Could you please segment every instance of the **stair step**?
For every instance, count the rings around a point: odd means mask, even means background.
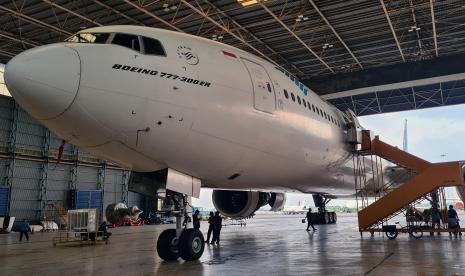
[[[441,187],[463,185],[463,180],[461,172],[461,164],[458,162],[453,162],[449,163],[445,163],[433,164],[408,182],[400,186],[363,209],[359,211],[358,216],[360,229],[366,229],[381,220],[402,209],[406,206],[429,193]]]
[[[369,153],[378,156],[406,169],[418,173],[406,183],[395,188],[385,195],[358,212],[359,226],[360,230],[367,229],[393,215],[397,214],[410,204],[422,198],[427,194],[441,187],[456,186],[461,186],[465,187],[462,172],[462,166],[461,162],[432,163],[390,145],[382,141],[377,136],[372,141],[370,135],[363,134],[363,139],[369,139],[362,142],[363,152],[365,154]]]

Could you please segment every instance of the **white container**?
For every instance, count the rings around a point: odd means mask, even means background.
[[[81,232],[97,232],[98,228],[98,209],[76,209],[74,210],[68,210],[68,231]]]
[[[13,227],[14,221],[15,221],[15,217],[10,217],[8,226],[6,227],[5,231],[8,233],[10,233]]]

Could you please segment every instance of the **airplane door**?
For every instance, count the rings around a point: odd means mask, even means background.
[[[241,58],[247,69],[249,73],[253,85],[254,103],[254,108],[261,111],[269,113],[273,113],[276,107],[275,100],[275,94],[271,79],[270,78],[264,67],[256,63],[243,58]]]

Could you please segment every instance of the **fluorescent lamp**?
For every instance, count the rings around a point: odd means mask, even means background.
[[[258,3],[258,1],[256,0],[238,0],[236,1],[244,7],[247,7]],[[262,2],[266,2],[268,0],[262,0]]]

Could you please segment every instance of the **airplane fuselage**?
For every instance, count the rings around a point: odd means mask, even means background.
[[[345,140],[345,123],[341,113],[285,71],[269,62],[234,47],[189,35],[157,29],[128,26],[110,26],[85,30],[81,33],[110,33],[105,43],[87,43],[65,42],[34,48],[13,59],[15,65],[7,65],[6,74],[7,84],[13,96],[36,118],[67,141],[103,158],[111,160],[135,171],[145,172],[171,168],[202,180],[202,186],[222,189],[322,193],[339,196],[354,194],[354,188],[349,147]],[[76,85],[66,90],[66,97],[37,104],[29,103],[14,80],[8,81],[8,71],[26,70],[18,64],[37,53],[47,57],[59,52],[73,61],[62,60],[67,70],[56,69],[49,77],[64,78]],[[110,43],[115,34],[129,34],[139,36],[139,49],[143,49],[142,37],[154,38],[161,43],[165,55],[150,55],[136,49]],[[26,75],[21,81],[43,83],[44,76],[35,77]],[[60,64],[43,63],[43,70]],[[59,76],[63,71],[72,72],[71,76]],[[63,84],[53,84],[46,84],[59,89]],[[47,104],[56,106],[46,108]]]

